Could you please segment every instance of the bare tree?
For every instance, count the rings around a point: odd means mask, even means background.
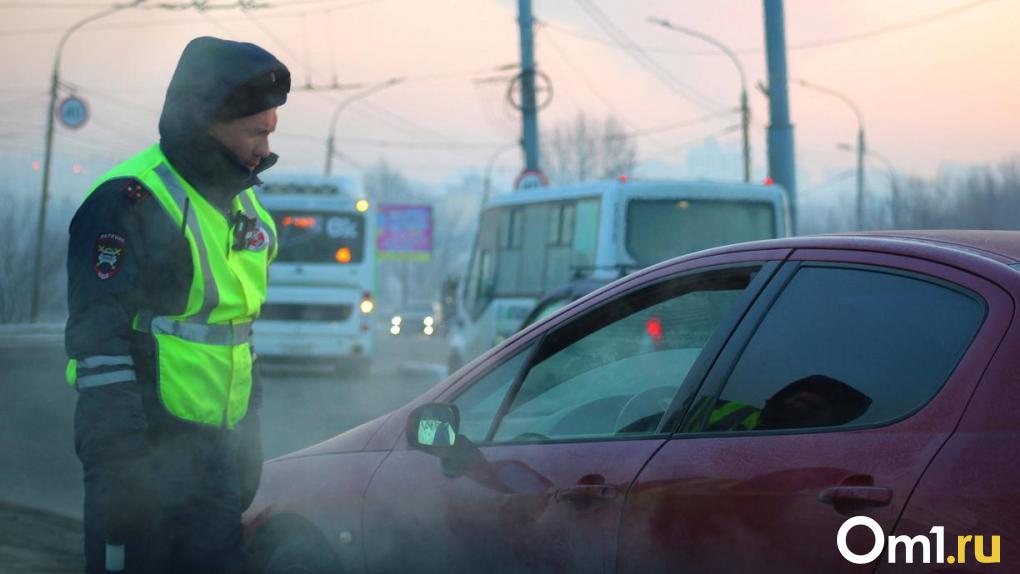
[[[944,228],[1001,229],[1020,229],[1020,220],[1016,215],[1020,210],[1020,164],[1016,158],[1002,162],[996,167],[984,166],[971,169],[960,175],[943,175],[931,181],[916,178],[894,183],[892,203],[891,207],[893,226],[897,228],[931,229]]]
[[[585,113],[579,113],[574,119],[554,127],[550,133],[544,134],[543,160],[546,173],[552,183],[561,184],[576,183],[595,179],[612,178],[632,173],[637,163],[637,149],[633,139],[626,135],[621,122],[613,116],[608,116],[601,121]]]

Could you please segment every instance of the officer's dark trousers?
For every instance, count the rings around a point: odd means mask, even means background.
[[[108,525],[106,513],[107,501],[116,506],[113,512],[128,509],[128,526],[125,530],[126,570],[129,574],[144,573],[234,574],[243,570],[243,544],[240,517],[257,484],[261,462],[256,414],[233,430],[183,427],[151,437],[149,455],[128,465],[89,454],[80,442],[76,445],[83,464],[85,492],[84,509],[87,574],[105,573],[105,548]],[[122,489],[122,476],[129,476],[138,489]]]

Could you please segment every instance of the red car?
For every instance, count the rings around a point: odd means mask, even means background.
[[[512,337],[405,407],[313,447],[267,462],[261,492],[244,518],[254,564],[259,572],[414,572],[807,573],[1012,571],[1020,566],[1020,465],[1011,450],[1020,445],[1020,326],[1013,321],[1020,290],[1020,232],[942,231],[792,238],[735,245],[678,258],[628,276],[579,300]]]

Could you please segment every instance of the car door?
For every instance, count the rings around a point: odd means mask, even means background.
[[[364,527],[367,570],[375,572],[602,572],[614,562],[616,532],[625,492],[636,474],[669,436],[662,429],[662,417],[676,396],[693,392],[734,326],[779,265],[745,256],[746,262],[721,264],[725,258],[655,272],[616,293],[595,298],[589,307],[566,312],[563,321],[554,320],[521,349],[463,385],[457,385],[443,400],[457,406],[460,413],[458,444],[473,444],[471,467],[452,469],[434,456],[408,447],[402,437],[375,475],[366,494]],[[757,255],[758,259],[776,255],[768,251]]]
[[[618,572],[813,573],[872,572],[875,563],[859,565],[844,558],[837,547],[837,535],[847,518],[865,515],[889,535],[921,474],[954,429],[988,359],[1005,332],[1013,312],[1011,300],[1001,289],[973,274],[929,261],[874,253],[805,250],[794,253],[736,331],[689,408],[680,429],[639,474],[630,492],[621,525]],[[867,528],[851,529],[845,540],[847,550],[863,556],[874,547],[875,537]]]

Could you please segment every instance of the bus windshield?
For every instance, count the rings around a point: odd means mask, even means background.
[[[625,237],[627,250],[640,266],[647,266],[678,255],[729,244],[776,237],[776,216],[773,204],[762,201],[675,199],[635,199],[628,202]]]
[[[365,229],[365,218],[362,214],[350,212],[295,211],[275,211],[273,215],[279,237],[279,249],[276,262],[309,263],[338,263],[345,264],[362,262],[364,257]]]

